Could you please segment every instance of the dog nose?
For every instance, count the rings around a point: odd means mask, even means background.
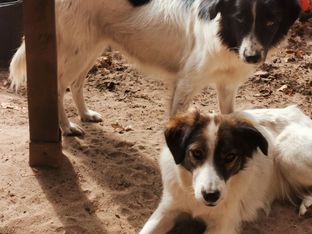
[[[205,201],[207,201],[209,203],[214,203],[219,200],[221,193],[220,195],[220,191],[216,190],[218,191],[210,192],[202,191],[202,195]]]
[[[248,55],[244,54],[244,55],[246,62],[250,63],[255,64],[259,62],[260,62],[261,56],[261,54],[260,53],[256,53],[252,55]]]

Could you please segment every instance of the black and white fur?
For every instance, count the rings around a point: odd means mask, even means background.
[[[258,210],[269,212],[271,203],[276,199],[287,199],[295,196],[302,199],[299,211],[300,215],[304,216],[312,211],[312,120],[301,112],[297,107],[291,106],[283,109],[258,109],[242,111],[227,115],[212,115],[204,116],[196,112],[180,114],[170,120],[165,134],[168,147],[166,146],[161,153],[160,164],[163,183],[163,195],[159,205],[139,234],[165,234],[174,226],[180,215],[186,213],[197,219],[203,220],[207,226],[204,233],[215,234],[230,234],[239,233],[242,222],[255,220]]]
[[[269,50],[280,42],[298,16],[300,10],[297,0],[113,0],[56,0],[56,17],[58,60],[58,80],[60,125],[65,135],[79,135],[84,132],[79,126],[69,121],[66,116],[63,101],[66,89],[70,88],[80,116],[83,121],[97,122],[102,120],[101,115],[87,108],[83,95],[83,85],[85,77],[97,58],[101,55],[105,47],[111,45],[125,54],[144,71],[163,78],[174,85],[170,114],[186,110],[193,96],[209,84],[215,84],[218,94],[221,113],[230,113],[233,109],[233,101],[236,89],[253,71],[255,65],[264,61]],[[13,86],[18,87],[26,80],[25,50],[24,42],[14,56],[10,66],[10,77]]]

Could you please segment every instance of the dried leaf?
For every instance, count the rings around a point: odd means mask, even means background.
[[[133,129],[131,125],[129,125],[125,127],[124,127],[117,122],[113,124],[110,125],[114,128],[114,130],[120,133],[129,132],[129,131],[133,131]]]

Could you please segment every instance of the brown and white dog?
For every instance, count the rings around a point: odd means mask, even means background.
[[[84,132],[79,126],[69,121],[66,115],[63,100],[67,88],[70,88],[80,116],[83,121],[97,122],[102,120],[101,115],[87,108],[83,95],[83,85],[85,77],[97,58],[101,55],[104,49],[109,45],[121,51],[144,71],[161,77],[174,85],[171,106],[171,114],[187,110],[189,104],[195,94],[209,84],[214,84],[217,88],[220,109],[222,113],[232,112],[235,92],[239,84],[247,79],[256,65],[264,61],[268,52],[282,40],[299,14],[300,8],[297,0],[112,0],[56,0],[56,26],[57,32],[59,112],[60,125],[64,135],[80,135]],[[24,42],[14,56],[10,68],[10,77],[13,86],[19,87],[26,79],[25,48]]]
[[[203,220],[207,227],[205,233],[216,234],[226,234],[239,233],[241,222],[254,220],[257,216],[257,212],[262,209],[269,213],[271,203],[276,199],[288,199],[294,196],[302,199],[299,213],[304,216],[312,211],[312,120],[303,113],[294,105],[283,109],[257,109],[241,111],[228,115],[202,115],[197,112],[191,112],[184,114],[179,114],[170,120],[165,133],[167,145],[161,153],[160,164],[164,189],[161,201],[157,209],[149,219],[140,233],[145,234],[165,234],[173,227],[180,214],[186,213],[197,219]]]

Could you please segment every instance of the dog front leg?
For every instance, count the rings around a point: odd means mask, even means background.
[[[140,234],[165,234],[169,232],[174,226],[175,220],[180,212],[173,210],[172,211],[165,209],[161,203],[159,206],[148,220],[142,229],[139,233]]]
[[[233,112],[234,110],[234,102],[236,91],[238,86],[236,85],[231,84],[218,83],[216,86],[218,98],[219,108],[222,114],[228,114]]]
[[[239,228],[239,224],[235,223],[227,222],[223,222],[216,224],[218,225],[210,226],[208,221],[205,221],[207,228],[204,234],[236,234],[240,233]]]
[[[172,116],[176,114],[178,112],[183,112],[187,110],[192,100],[193,96],[197,93],[198,89],[195,85],[196,82],[191,82],[193,81],[187,78],[177,79],[173,92],[173,98],[172,96],[170,115]]]

